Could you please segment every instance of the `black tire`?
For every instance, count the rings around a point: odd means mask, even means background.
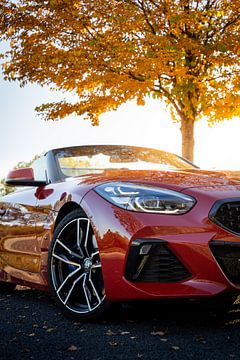
[[[63,313],[65,315],[76,320],[85,321],[94,321],[103,316],[110,307],[110,303],[106,298],[100,258],[97,243],[89,220],[85,214],[79,209],[71,212],[59,223],[54,233],[53,240],[49,249],[48,266],[49,283],[54,297],[57,304]]]
[[[0,293],[10,293],[15,290],[16,286],[14,283],[4,282],[0,281]]]

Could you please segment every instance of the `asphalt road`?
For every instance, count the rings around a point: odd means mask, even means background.
[[[96,323],[84,324],[66,319],[58,311],[49,295],[38,291],[23,288],[19,288],[11,294],[0,294],[0,360],[31,359],[41,360],[52,359],[56,360],[61,359],[101,360],[106,359],[152,359],[156,360],[175,359],[196,359],[240,359],[240,299],[235,303],[228,312],[218,314],[212,310],[200,307],[196,304],[182,303],[165,304],[149,302],[133,306],[124,306],[109,317]]]

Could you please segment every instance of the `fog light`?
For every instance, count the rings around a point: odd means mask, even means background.
[[[143,245],[140,250],[140,255],[147,255],[149,252],[152,246],[151,244],[146,244],[148,245]]]

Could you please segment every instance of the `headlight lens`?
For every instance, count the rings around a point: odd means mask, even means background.
[[[195,204],[196,200],[187,195],[174,191],[162,188],[155,187],[124,182],[113,182],[100,185],[95,188],[95,191],[105,199],[117,206],[124,209],[134,211],[150,213],[171,214],[183,214],[190,210]]]

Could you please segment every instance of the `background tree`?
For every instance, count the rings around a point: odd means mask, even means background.
[[[19,80],[22,86],[30,81],[53,86],[59,89],[77,94],[78,99],[75,103],[64,101],[43,105],[36,109],[47,119],[57,119],[73,113],[91,118],[93,125],[98,124],[99,115],[106,111],[117,108],[128,100],[136,99],[139,105],[143,104],[147,95],[163,100],[168,104],[174,119],[181,122],[183,156],[192,160],[194,143],[194,122],[206,115],[210,123],[240,115],[239,99],[240,95],[239,65],[240,13],[240,0],[88,0],[83,1],[71,0],[0,0],[0,35],[2,39],[10,41],[10,50],[6,52],[3,67],[5,79]]]
[[[4,196],[14,191],[15,188],[14,187],[6,186],[5,183],[5,179],[0,179],[0,196]]]

